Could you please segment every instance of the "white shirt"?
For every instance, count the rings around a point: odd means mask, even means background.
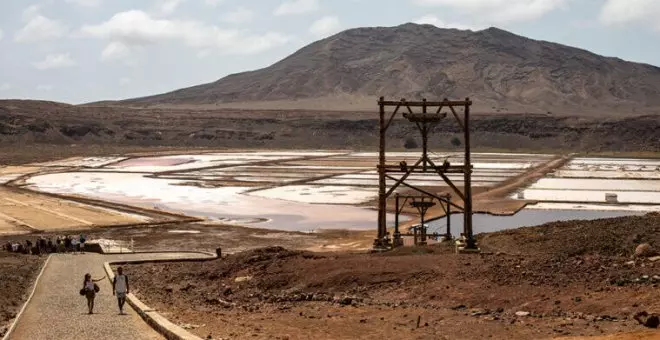
[[[126,276],[124,275],[116,275],[115,278],[115,292],[120,293],[125,293],[127,290],[126,280]]]

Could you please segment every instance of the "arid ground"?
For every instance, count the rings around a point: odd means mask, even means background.
[[[326,339],[380,339],[385,337],[404,339],[537,339],[564,336],[590,336],[645,330],[632,316],[639,311],[657,311],[660,307],[656,292],[660,279],[660,258],[632,258],[636,245],[642,242],[657,244],[660,240],[660,214],[583,222],[564,222],[482,235],[479,240],[483,253],[479,255],[455,254],[450,246],[407,249],[383,254],[306,252],[275,247],[264,248],[228,256],[222,259],[196,263],[142,264],[127,267],[136,283],[135,292],[140,298],[202,337],[241,339],[308,339],[312,337]]]
[[[0,254],[0,275],[2,279],[0,282],[0,307],[0,336],[3,336],[7,329],[5,327],[8,322],[15,318],[17,314],[24,302],[27,294],[46,257],[18,255],[20,254],[13,254],[2,251]]]
[[[227,256],[217,261],[128,265],[137,296],[175,322],[202,337],[241,339],[309,339],[397,338],[406,339],[532,339],[574,336],[614,336],[618,338],[658,338],[658,333],[639,324],[632,316],[641,311],[657,314],[660,309],[656,291],[660,281],[660,259],[653,254],[634,258],[635,247],[646,242],[656,249],[660,246],[660,216],[656,212],[641,216],[597,220],[556,222],[540,226],[478,235],[482,254],[456,254],[452,245],[440,245],[375,254],[367,254],[374,236],[372,231],[352,231],[292,232],[224,225],[220,222],[186,220],[151,209],[101,203],[81,197],[62,197],[28,191],[20,187],[4,187],[3,211],[13,214],[22,211],[21,221],[32,220],[34,225],[6,225],[0,244],[42,236],[85,233],[89,239],[109,239],[134,244],[135,250],[194,250],[213,251],[220,247]],[[9,280],[3,280],[0,324],[9,322],[21,306],[44,257],[4,254],[0,258],[0,274]],[[30,146],[22,152],[10,150],[4,155],[12,166],[2,168],[4,177],[27,170],[23,164],[64,158],[68,156],[147,155],[176,152],[176,149],[129,147],[81,147],[69,151],[46,146]],[[519,209],[522,201],[502,201],[516,188],[532,182],[565,163],[564,157],[552,157],[487,190],[475,189],[476,208],[507,211]],[[132,221],[130,216],[149,218],[150,222]]]

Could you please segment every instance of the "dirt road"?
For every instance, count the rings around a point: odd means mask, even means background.
[[[34,296],[25,309],[9,339],[29,339],[52,340],[69,339],[93,339],[97,340],[110,339],[161,339],[162,337],[148,326],[131,308],[126,308],[127,315],[119,315],[116,300],[112,295],[111,285],[107,279],[98,282],[101,289],[95,300],[95,314],[91,315],[87,314],[86,299],[77,293],[82,286],[82,279],[85,273],[90,273],[94,279],[104,277],[103,262],[112,261],[200,257],[200,254],[180,253],[168,253],[166,254],[139,254],[117,255],[84,254],[72,255],[56,254],[52,256],[37,284]],[[127,275],[133,274],[128,270]]]

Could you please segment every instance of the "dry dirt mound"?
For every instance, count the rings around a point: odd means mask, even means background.
[[[0,281],[0,336],[5,335],[7,323],[15,317],[28,293],[33,281],[37,274],[41,264],[45,259],[45,257],[30,256],[8,253],[3,251],[0,252],[0,275],[2,278]]]
[[[550,254],[554,256],[565,256],[588,255],[628,257],[633,255],[637,246],[644,243],[648,243],[652,246],[660,246],[660,213],[650,213],[644,216],[626,217],[582,221],[554,222],[540,226],[501,231],[482,236],[480,242],[490,250],[522,255],[541,254]]]
[[[201,304],[214,304],[230,301],[272,300],[293,298],[308,299],[307,295],[295,297],[297,293],[316,293],[314,299],[329,300],[336,294],[358,293],[366,290],[412,282],[423,278],[430,279],[434,276],[434,264],[429,262],[425,265],[411,267],[406,264],[398,265],[387,256],[360,254],[337,254],[323,255],[315,253],[288,250],[280,247],[269,247],[249,251],[228,257],[221,260],[193,263],[173,263],[162,266],[145,266],[144,270],[135,270],[136,281],[148,282],[152,280],[161,280],[168,283],[164,286],[160,285],[156,291],[164,297],[173,292],[184,292],[191,294]],[[415,259],[407,256],[402,258],[407,262]]]
[[[643,329],[632,317],[639,311],[657,312],[660,308],[656,290],[660,282],[660,261],[644,258],[630,259],[637,242],[656,243],[658,215],[650,214],[642,217],[619,218],[588,223],[571,221],[486,235],[480,239],[485,252],[480,255],[456,255],[451,247],[405,248],[381,254],[333,253],[313,253],[274,247],[258,249],[211,261],[127,266],[139,297],[153,307],[170,312],[175,322],[190,324],[201,337],[211,333],[234,338],[249,338],[263,334],[294,339],[323,338],[342,339],[391,337],[405,339],[499,338],[536,339],[562,335],[596,335]],[[606,237],[621,238],[626,229],[632,234],[626,241],[612,242]],[[464,329],[472,329],[468,336]]]
[[[403,249],[383,254],[351,254],[341,253],[323,254],[289,250],[279,247],[264,248],[233,255],[221,260],[193,263],[174,263],[161,266],[146,266],[145,271],[136,272],[139,280],[169,283],[159,290],[165,296],[175,291],[187,292],[195,297],[197,303],[221,303],[231,301],[271,300],[281,298],[282,294],[304,299],[331,299],[338,295],[360,295],[366,298],[378,296],[380,290],[391,290],[403,286],[431,285],[454,279],[469,280],[487,280],[492,283],[504,286],[526,284],[538,286],[561,287],[573,284],[587,285],[597,290],[614,285],[643,285],[659,283],[654,277],[660,274],[660,270],[652,265],[639,266],[647,260],[641,259],[630,262],[636,246],[641,243],[660,244],[660,214],[649,214],[641,217],[626,217],[588,221],[556,222],[537,227],[523,228],[483,235],[479,241],[486,254],[468,258],[454,256],[450,247],[438,247],[414,250]],[[294,296],[298,293],[315,294],[315,296]]]

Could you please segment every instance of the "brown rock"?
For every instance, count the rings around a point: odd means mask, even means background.
[[[655,252],[651,245],[647,243],[643,243],[639,245],[638,245],[635,250],[635,256],[638,257],[650,257],[656,254],[655,253]]]
[[[645,311],[641,311],[643,312],[639,312],[634,315],[634,319],[636,320],[642,325],[649,328],[657,328],[660,324],[660,318],[655,314],[649,314]]]

